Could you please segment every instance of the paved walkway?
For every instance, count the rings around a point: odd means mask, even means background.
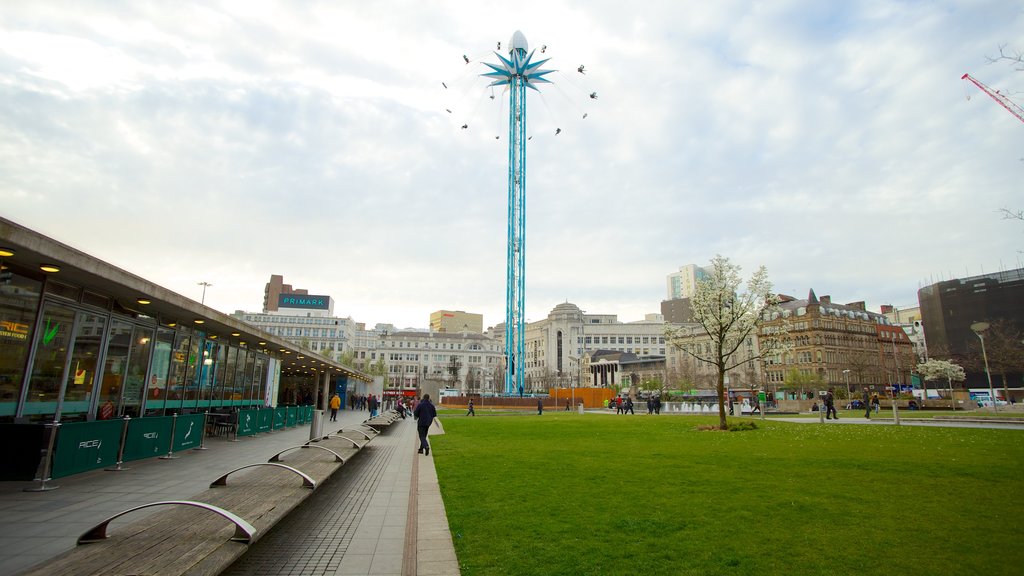
[[[1024,421],[987,421],[983,419],[938,419],[900,418],[900,425],[909,426],[933,427],[969,428],[1024,430]],[[834,420],[826,420],[824,424],[829,425],[894,425],[894,420],[890,413],[885,416],[873,416],[870,420],[863,417],[844,417]],[[765,419],[772,421],[780,421],[807,424],[822,424],[818,417],[774,417],[770,416]]]
[[[380,575],[459,574],[432,458],[418,455],[414,420],[400,420],[374,439],[290,515],[260,539],[224,574]],[[223,438],[207,438],[207,450],[182,452],[173,460],[150,459],[126,463],[127,470],[116,472],[99,470],[50,481],[58,489],[47,492],[23,492],[37,483],[0,481],[0,572],[13,575],[74,547],[78,536],[107,517],[134,506],[162,500],[186,499],[208,488],[210,482],[225,471],[255,462],[262,462],[281,451],[309,440],[309,426],[230,441]],[[338,423],[325,423],[325,431],[363,422],[367,412],[340,411]],[[155,508],[137,512],[111,523],[109,534],[116,536],[118,527],[160,510]]]

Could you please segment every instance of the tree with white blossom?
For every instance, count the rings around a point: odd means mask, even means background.
[[[698,361],[713,365],[717,370],[717,393],[720,422],[719,427],[723,430],[728,428],[726,417],[725,376],[728,371],[746,362],[776,353],[782,346],[782,334],[760,335],[758,350],[753,355],[737,354],[748,340],[756,337],[757,324],[762,317],[778,310],[778,296],[774,294],[765,267],[761,266],[746,283],[745,290],[741,292],[743,282],[740,266],[732,263],[727,257],[716,255],[705,269],[706,275],[698,280],[690,303],[694,320],[710,336],[710,347],[684,345],[692,332],[684,328],[670,327],[666,329],[666,338],[677,348]]]
[[[952,395],[952,381],[962,382],[966,379],[964,368],[950,361],[933,359],[930,359],[925,362],[918,364],[916,368],[918,373],[922,376],[924,382],[944,378],[948,380],[951,406],[955,411],[955,405]],[[926,400],[927,398],[927,388],[925,383],[924,392]]]

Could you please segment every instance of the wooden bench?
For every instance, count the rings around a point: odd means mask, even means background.
[[[363,422],[363,425],[373,428],[379,432],[384,430],[400,418],[399,413],[395,410],[388,410],[372,418],[368,419]]]
[[[258,463],[222,473],[211,481],[211,487],[187,501],[158,502],[134,508],[109,518],[82,535],[79,546],[30,569],[25,576],[158,574],[163,575],[215,575],[227,568],[267,531],[313,493],[314,489],[338,470],[378,434],[372,427],[343,429],[308,444],[287,449],[272,457],[270,463]],[[110,521],[139,509],[159,506],[157,512],[115,530],[108,537],[105,527]]]

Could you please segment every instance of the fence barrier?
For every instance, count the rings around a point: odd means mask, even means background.
[[[194,449],[205,449],[204,443],[208,413],[199,413],[137,418],[126,417],[117,419],[80,422],[55,422],[44,425],[19,425],[37,439],[37,443],[29,443],[29,448],[38,454],[37,467],[43,468],[35,479],[41,483],[35,490],[52,490],[54,486],[46,487],[46,481],[101,468],[114,471],[125,470],[124,462],[155,457],[167,459],[178,458],[173,453]],[[250,436],[286,427],[293,427],[312,421],[313,406],[289,406],[285,407],[240,410],[235,432],[236,436]]]

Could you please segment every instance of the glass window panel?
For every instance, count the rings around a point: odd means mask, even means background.
[[[255,376],[254,375],[256,353],[248,352],[246,359],[243,384],[244,388],[244,399],[249,400],[253,399],[253,392]]]
[[[75,315],[74,310],[48,302],[44,307],[39,332],[35,338],[35,354],[23,414],[34,420],[53,420],[55,415],[68,354],[72,341],[72,333]]]
[[[98,400],[96,409],[95,418],[103,420],[115,418],[120,412],[120,401],[124,386],[130,349],[132,343],[133,325],[127,322],[115,319],[110,322],[102,379],[98,392]]]
[[[69,367],[65,375],[65,388],[60,407],[60,417],[61,421],[86,419],[94,393],[98,385],[97,371],[100,367],[98,361],[101,350],[101,343],[107,322],[106,318],[95,314],[79,312],[75,322],[75,332],[70,357]]]
[[[160,329],[157,334],[157,338],[154,347],[152,365],[150,371],[145,408],[145,414],[150,416],[162,413],[167,398],[168,378],[170,373],[172,356],[174,346],[175,332],[170,330]]]
[[[233,399],[233,393],[232,384],[234,380],[236,370],[235,365],[238,349],[233,347],[229,347],[226,352],[226,357],[223,381],[221,391],[221,400],[229,400]]]
[[[0,417],[14,415],[18,404],[25,372],[28,353],[32,337],[31,332],[39,302],[42,286],[41,281],[26,277],[0,266]]]
[[[171,356],[167,381],[167,399],[164,407],[169,410],[181,409],[184,397],[183,391],[186,384],[186,374],[188,366],[189,354],[191,339],[191,334],[184,332],[178,332],[175,336],[175,342]]]
[[[150,327],[134,326],[132,345],[129,354],[127,367],[125,375],[125,386],[122,394],[121,409],[118,415],[122,416],[126,415],[134,418],[139,416],[141,405],[145,391],[145,382],[146,370],[150,360],[150,355],[153,348],[154,329]]]

